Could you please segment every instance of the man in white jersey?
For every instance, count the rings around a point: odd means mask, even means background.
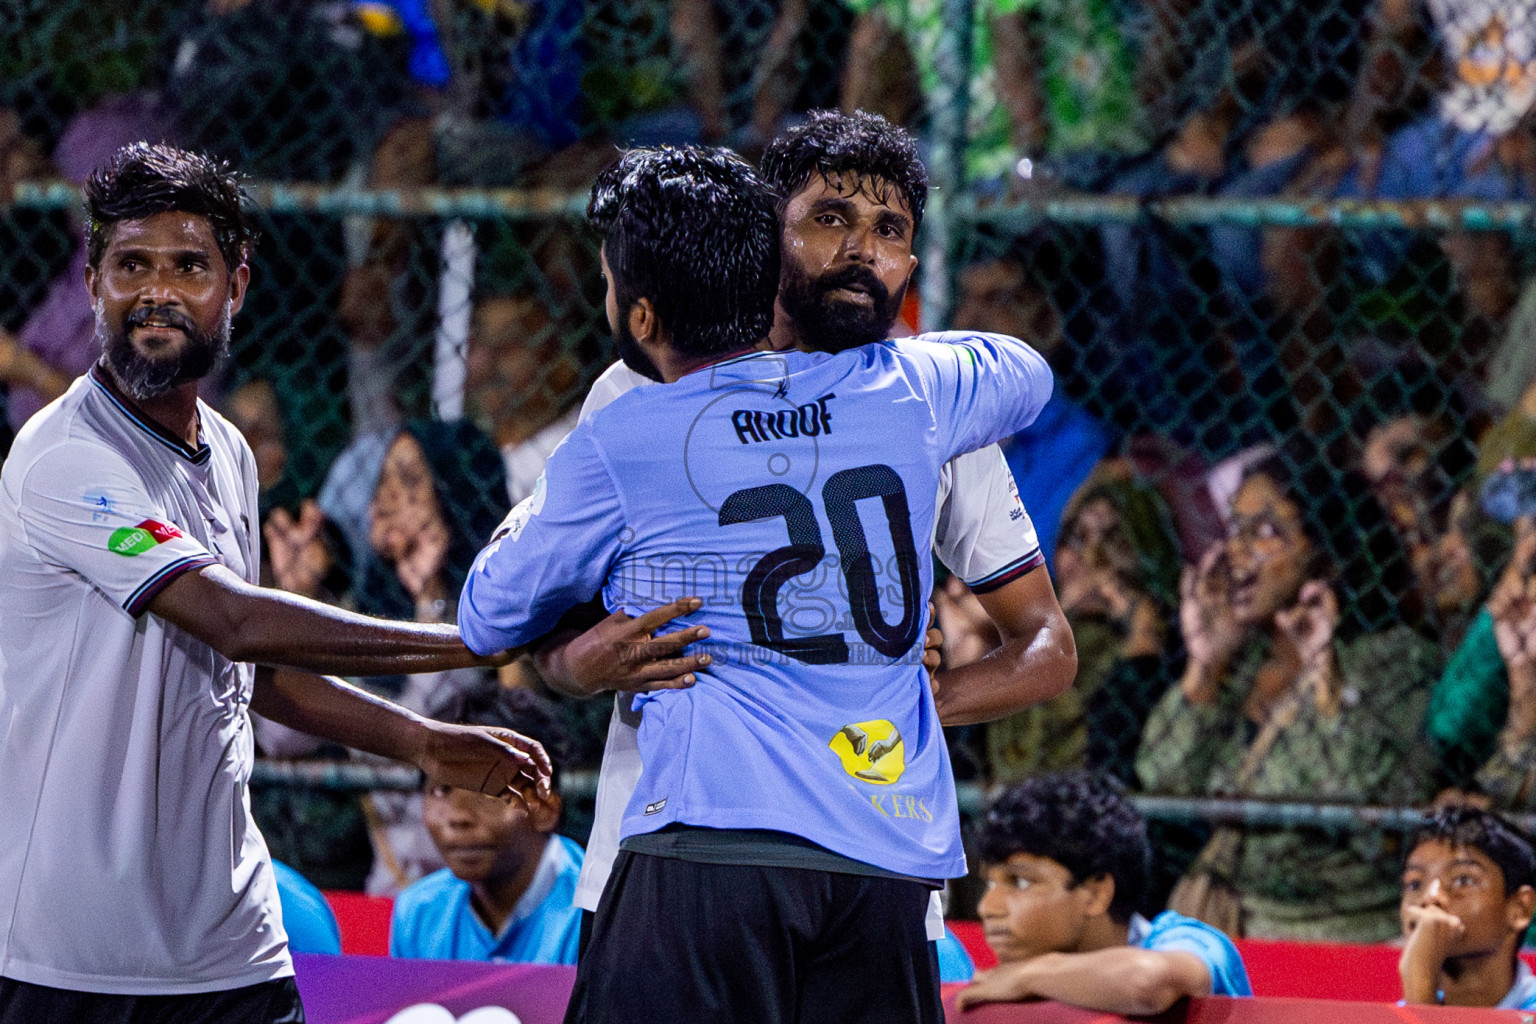
[[[853,348],[838,354],[758,351],[778,290],[778,222],[772,200],[745,165],[716,151],[631,151],[594,186],[591,218],[603,233],[609,316],[627,364],[672,385],[632,391],[579,427],[550,460],[544,491],[510,518],[465,582],[458,623],[472,649],[524,644],[546,633],[563,610],[602,591],[606,605],[639,613],[659,605],[695,571],[715,579],[696,617],[712,629],[713,662],[694,688],[655,690],[636,699],[644,773],[624,815],[622,848],[568,1012],[569,1020],[690,1019],[703,1014],[734,1020],[938,1020],[937,974],[923,924],[930,888],[964,870],[952,778],[918,643],[932,570],[924,548],[935,530],[933,496],[945,461],[1027,426],[1050,395],[1050,374],[1039,354],[1013,338],[962,334]],[[900,201],[877,218],[892,235],[911,233],[913,217]],[[642,934],[673,953],[657,963],[635,940]]]
[[[252,453],[234,427],[196,397],[197,381],[217,366],[247,288],[250,235],[236,178],[210,158],[140,142],[117,152],[86,184],[88,284],[103,350],[101,362],[24,426],[0,475],[0,790],[0,1022],[302,1022],[269,853],[252,819],[247,788],[253,760],[250,710],[311,734],[408,761],[454,786],[531,802],[548,796],[548,761],[539,745],[514,733],[433,723],[312,671],[372,675],[492,665],[505,659],[471,653],[452,627],[378,621],[258,586],[257,480]]]
[[[916,261],[912,253],[925,195],[924,170],[908,135],[875,114],[818,111],[771,142],[763,163],[764,174],[784,196],[782,284],[770,339],[774,349],[831,350],[888,337]],[[1075,646],[1042,562],[1036,535],[999,448],[990,446],[948,462],[940,479],[933,549],[946,566],[973,589],[1006,642],[978,663],[938,675],[937,704],[943,725],[971,724],[1000,717],[1064,692],[1076,672]],[[690,674],[708,664],[708,653],[676,656],[681,646],[705,637],[701,626],[649,641],[665,621],[695,608],[684,600],[632,620],[620,610],[574,640],[562,638],[537,653],[542,672],[552,684],[579,697],[610,689],[625,691],[687,684]],[[601,769],[594,822],[575,900],[589,915],[596,910],[618,849],[621,816],[641,771],[630,694],[617,694]],[[580,413],[582,421],[649,379],[618,361],[595,382]],[[837,189],[835,210],[821,206],[834,175],[884,182],[868,191]],[[916,214],[911,232],[892,232],[879,218],[902,201]],[[837,287],[851,267],[870,267],[876,278],[860,282],[871,302]],[[944,929],[936,893],[927,920],[929,937],[936,940]],[[615,644],[627,653],[623,660],[614,657]]]

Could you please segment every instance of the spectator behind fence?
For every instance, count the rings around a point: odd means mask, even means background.
[[[1062,522],[1057,551],[1057,587],[1078,648],[1078,673],[1072,688],[1057,697],[986,725],[988,766],[992,782],[1011,784],[1031,775],[1089,764],[1129,779],[1142,724],[1169,680],[1168,628],[1176,609],[1180,551],[1168,509],[1159,494],[1121,459],[1101,463],[1073,496]],[[938,598],[948,666],[984,655],[996,636],[981,638],[990,625],[970,594],[951,581]],[[973,650],[967,655],[958,650],[969,643]]]
[[[1477,457],[1472,437],[1477,426],[1468,401],[1430,364],[1416,355],[1403,354],[1366,344],[1353,354],[1347,376],[1358,379],[1359,398],[1351,402],[1348,441],[1355,447],[1352,456],[1396,528],[1411,561],[1421,604],[1439,638],[1449,646],[1458,642],[1486,589],[1473,555],[1470,537],[1456,532],[1452,514],[1461,486],[1471,476]],[[1341,383],[1336,390],[1345,401],[1350,385]],[[1468,511],[1462,501],[1464,526]]]
[[[84,229],[77,216],[70,216],[75,251],[68,265],[48,283],[46,293],[16,334],[14,352],[0,376],[10,388],[6,410],[11,428],[15,431],[48,402],[62,394],[72,380],[87,370],[100,354],[91,302],[85,288],[86,246],[79,241]],[[50,157],[59,174],[72,183],[83,183],[91,171],[121,147],[142,139],[160,141],[168,136],[168,118],[160,101],[146,92],[111,98],[71,119]],[[39,161],[28,167],[32,174],[46,169]]]
[[[483,296],[475,302],[467,355],[466,401],[481,425],[499,447],[505,464],[509,501],[514,505],[531,495],[548,457],[578,422],[581,374],[578,354],[568,348],[578,335],[568,324],[561,324],[534,294]]]
[[[584,852],[576,842],[555,833],[562,812],[559,792],[525,807],[512,805],[428,779],[423,800],[423,818],[433,844],[448,866],[410,885],[396,899],[391,922],[390,954],[397,957],[575,964],[582,912],[572,902]],[[557,707],[527,689],[508,689],[489,681],[459,695],[438,717],[457,723],[516,728],[540,740],[550,756],[557,781],[568,745]]]
[[[978,909],[988,942],[1000,962],[957,996],[960,1008],[980,1003],[1045,998],[1111,1014],[1160,1014],[1182,998],[1211,995],[1248,996],[1253,995],[1241,956],[1229,938],[1205,923],[1166,910],[1149,922],[1137,913],[1145,891],[1151,854],[1145,823],[1116,780],[1079,770],[1031,779],[1004,792],[988,810],[978,842],[988,884]]]
[[[1404,1002],[1536,1010],[1536,977],[1518,954],[1536,904],[1536,856],[1529,837],[1498,815],[1470,807],[1449,807],[1412,834],[1402,877],[1401,916],[1404,944],[1399,963]]]
[[[1034,424],[1003,442],[1001,446],[1023,503],[1029,512],[1048,566],[1053,569],[1058,523],[1072,494],[1114,445],[1116,432],[1057,387]],[[1062,319],[1054,302],[1038,284],[1042,269],[1056,254],[1050,245],[1033,245],[1031,254],[1016,250],[997,257],[978,259],[959,272],[959,295],[952,321],[966,330],[1000,333],[1026,340],[1049,361],[1057,375],[1068,373],[1071,354],[1064,342]]]
[[[413,421],[402,428],[388,446],[371,505],[370,549],[354,585],[359,611],[422,622],[455,622],[458,596],[478,548],[506,513],[504,475],[500,455],[489,438],[468,422]],[[375,895],[393,894],[443,864],[422,824],[420,794],[375,791],[364,799],[376,858],[366,888]],[[421,714],[450,700],[457,693],[479,685],[488,673],[477,668],[375,679],[371,681],[398,703]]]
[[[1536,105],[1536,7],[1506,0],[1421,0],[1383,4],[1379,31],[1403,40],[1413,34],[1418,13],[1427,13],[1442,54],[1443,76],[1430,111],[1394,132],[1378,153],[1369,153],[1342,186],[1343,194],[1376,198],[1464,198],[1494,201],[1530,198],[1536,185],[1536,140],[1531,139],[1532,112]]]
[[[972,79],[969,84],[966,177],[992,192],[1021,184],[1020,174],[1033,173],[1027,157],[1137,153],[1149,140],[1134,90],[1135,58],[1123,5],[1085,0],[1064,3],[1033,0],[989,0],[976,5],[971,44]],[[942,5],[936,2],[903,3],[892,0],[844,0],[857,14],[839,102],[844,111],[879,106],[878,81],[870,72],[893,33],[902,35],[917,67],[921,88],[930,98],[940,82],[939,40],[944,29]]]
[[[1250,466],[1232,502],[1228,538],[1207,550],[1199,565],[1186,568],[1181,586],[1180,624],[1188,659],[1182,679],[1165,694],[1147,724],[1135,768],[1148,790],[1158,793],[1400,803],[1427,798],[1433,771],[1419,729],[1438,657],[1438,646],[1415,630],[1410,565],[1386,516],[1359,475],[1333,470],[1308,446],[1296,445]],[[1397,896],[1389,841],[1380,834],[1320,829],[1222,826],[1169,902],[1236,935],[1303,940],[1384,941],[1397,932],[1392,912]]]
[[[1524,599],[1530,588],[1532,547],[1530,515],[1536,511],[1536,489],[1530,488],[1536,456],[1536,387],[1531,387],[1512,412],[1483,435],[1479,443],[1478,470],[1468,488],[1480,505],[1473,517],[1479,538],[1507,523],[1514,529],[1514,546],[1486,603],[1472,620],[1433,691],[1425,731],[1439,757],[1446,780],[1457,787],[1473,782],[1488,792],[1498,807],[1535,807],[1532,782],[1536,761],[1536,724],[1525,719],[1536,712],[1524,698],[1536,688],[1512,677],[1506,666],[1505,650],[1518,660],[1521,645],[1511,643],[1525,610]]]

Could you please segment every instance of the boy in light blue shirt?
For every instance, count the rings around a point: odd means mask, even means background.
[[[562,809],[558,792],[525,806],[442,785],[429,778],[423,802],[423,822],[447,866],[402,890],[393,908],[390,935],[391,956],[529,963],[575,964],[578,946],[581,912],[572,901],[584,854],[574,841],[554,833]],[[456,705],[439,716],[454,722],[514,730],[538,738],[549,755],[556,777],[569,742],[555,708],[531,691],[506,689],[493,679],[455,697]]]
[[[1140,1015],[1159,1014],[1182,998],[1208,995],[1249,996],[1253,993],[1240,955],[1227,935],[1202,922],[1168,911],[1149,921],[1134,912],[1146,889],[1150,852],[1145,823],[1116,780],[1102,773],[1075,771],[1032,778],[1008,790],[990,807],[978,842],[989,886],[978,908],[989,944],[1000,965],[982,973],[956,997],[960,1009],[981,1003],[1043,998],[1110,1013]]]
[[[1447,807],[1412,835],[1402,878],[1401,917],[1405,941],[1398,965],[1405,1002],[1528,1010],[1536,1009],[1536,978],[1518,953],[1536,907],[1536,854],[1529,837],[1504,818],[1474,807]]]

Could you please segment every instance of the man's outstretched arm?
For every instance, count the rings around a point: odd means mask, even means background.
[[[351,747],[414,764],[435,782],[499,797],[517,796],[526,803],[550,796],[550,762],[539,743],[510,730],[453,725],[429,720],[335,678],[261,665],[257,670],[252,708],[257,714],[303,732],[324,737]]]
[[[1004,642],[982,659],[959,668],[939,671],[935,678],[936,700],[941,722],[947,726],[974,724],[994,720],[1057,696],[1071,686],[1078,666],[1074,638],[1043,565],[995,590],[975,595],[998,630]]]
[[[178,576],[150,602],[147,610],[191,634],[230,660],[288,667],[302,671],[346,675],[410,674],[484,665],[493,666],[507,661],[507,655],[479,656],[464,645],[455,626],[374,619],[285,592],[252,585],[221,565],[210,565]]]

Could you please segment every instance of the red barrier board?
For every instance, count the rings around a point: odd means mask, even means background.
[[[1234,999],[1219,997],[1192,1000],[1156,1017],[1130,1017],[1047,1002],[985,1005],[958,1014],[953,1008],[953,994],[960,986],[946,986],[946,1019],[949,1024],[1111,1024],[1154,1021],[1169,1024],[1421,1024],[1532,1024],[1536,1016],[1522,1011],[1421,1006],[1300,999]]]

